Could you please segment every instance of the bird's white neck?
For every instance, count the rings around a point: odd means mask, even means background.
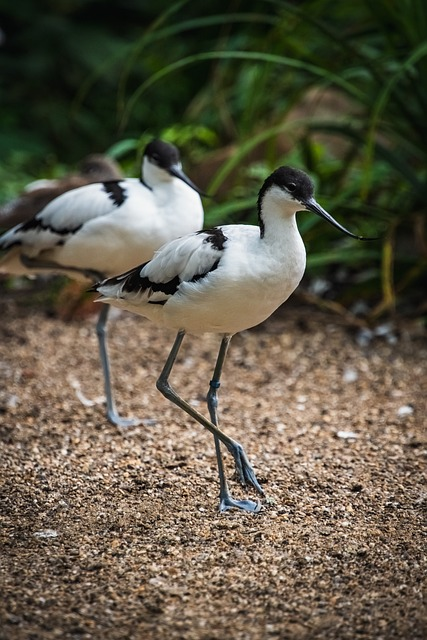
[[[260,232],[261,236],[269,245],[295,243],[301,238],[296,221],[296,207],[295,202],[287,201],[283,202],[283,196],[279,190],[273,189],[266,193],[263,199],[259,204],[259,216]]]
[[[173,178],[168,172],[152,163],[145,157],[142,164],[142,177],[145,183],[151,188],[155,187],[155,186],[160,184],[172,182]]]

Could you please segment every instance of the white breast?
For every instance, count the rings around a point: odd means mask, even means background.
[[[133,292],[124,295],[114,287],[108,290],[99,289],[113,304],[144,316],[166,327],[193,333],[211,332],[232,334],[256,325],[265,320],[281,303],[285,301],[298,285],[305,270],[305,248],[296,226],[290,228],[288,239],[278,243],[266,243],[260,237],[258,227],[243,225],[228,225],[223,228],[227,238],[217,267],[199,280],[181,282],[177,291],[163,304],[153,304],[153,298]],[[150,274],[154,279],[156,266],[160,264],[161,252],[151,264]],[[168,272],[166,263],[161,270],[163,275]],[[172,280],[172,270],[167,277],[164,281]],[[177,248],[173,250],[178,252],[180,242],[176,241]],[[183,248],[188,246],[183,242]]]
[[[231,233],[231,227],[227,226],[228,245],[217,269],[199,282],[193,283],[182,283],[178,293],[164,307],[165,325],[177,330],[183,328],[190,333],[211,332],[233,334],[261,323],[288,298],[298,285],[303,275],[305,267],[305,249],[299,235],[300,242],[292,245],[292,255],[277,255],[264,245],[257,228],[237,225],[233,229],[237,233]]]

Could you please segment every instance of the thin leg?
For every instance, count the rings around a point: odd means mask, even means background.
[[[242,484],[248,484],[255,488],[261,495],[265,495],[257,480],[255,473],[242,446],[223,432],[214,424],[206,418],[178,395],[169,383],[169,377],[184,337],[185,333],[183,330],[178,333],[173,346],[157,382],[157,387],[162,394],[168,399],[182,409],[224,443],[234,458],[237,474]]]
[[[111,374],[106,342],[107,334],[106,324],[110,306],[106,304],[101,308],[96,327],[96,331],[98,339],[100,356],[104,379],[104,384],[107,408],[107,419],[113,424],[119,427],[126,427],[138,425],[139,421],[135,419],[125,419],[120,417],[116,409],[113,397],[111,383]]]
[[[236,508],[252,512],[258,512],[261,508],[261,503],[249,500],[244,500],[238,501],[232,498],[230,493],[225,475],[223,462],[220,445],[220,441],[216,434],[214,437],[220,486],[220,511],[226,511],[232,508]],[[222,341],[212,379],[210,383],[207,399],[207,403],[212,423],[218,427],[218,413],[217,415],[218,402],[217,391],[220,386],[220,379],[223,365],[231,338],[231,335],[225,335]]]
[[[112,395],[111,376],[109,361],[106,343],[106,338],[107,334],[106,325],[109,309],[109,305],[104,305],[101,309],[96,327],[96,331],[98,339],[101,363],[104,377],[104,384],[107,407],[107,419],[113,424],[119,427],[125,427],[134,426],[140,424],[140,420],[134,419],[125,419],[120,417],[116,409],[114,400]],[[104,275],[94,270],[81,268],[70,266],[59,265],[54,262],[40,260],[31,258],[25,255],[20,256],[21,261],[26,267],[36,269],[44,269],[51,270],[57,273],[64,271],[70,271],[83,274],[86,277],[94,281],[101,281],[104,277]]]

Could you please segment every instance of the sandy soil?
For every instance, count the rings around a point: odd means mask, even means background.
[[[415,640],[427,637],[426,611],[423,596],[426,584],[426,475],[427,344],[425,333],[413,326],[400,326],[394,335],[378,336],[362,346],[359,331],[331,315],[290,302],[263,326],[233,338],[220,392],[221,428],[244,445],[268,497],[260,514],[218,513],[218,486],[212,437],[159,394],[154,383],[174,338],[142,319],[125,314],[115,317],[110,326],[110,347],[118,406],[123,414],[142,417],[143,425],[122,432],[107,423],[103,414],[102,387],[93,316],[66,323],[32,307],[26,310],[8,299],[2,301],[0,356],[1,560],[0,638],[5,640],[98,639],[178,639],[193,640],[336,639]],[[217,337],[187,338],[172,377],[176,388],[202,410],[218,344]],[[235,495],[255,497],[250,490],[236,486],[231,455],[226,455],[227,474]]]

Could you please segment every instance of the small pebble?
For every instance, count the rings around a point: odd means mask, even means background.
[[[341,439],[346,439],[344,440],[351,439],[357,439],[359,435],[354,432],[350,431],[346,431],[342,430],[344,431],[338,431],[336,432],[336,436]]]
[[[404,405],[399,408],[397,412],[398,417],[403,417],[411,415],[414,413],[414,409],[412,405],[408,404],[409,405]]]
[[[52,529],[48,529],[44,530],[38,531],[33,534],[35,537],[42,538],[56,538],[58,535],[57,531]]]
[[[343,382],[348,383],[352,383],[358,380],[358,372],[354,369],[349,367],[345,369],[342,378]]]

